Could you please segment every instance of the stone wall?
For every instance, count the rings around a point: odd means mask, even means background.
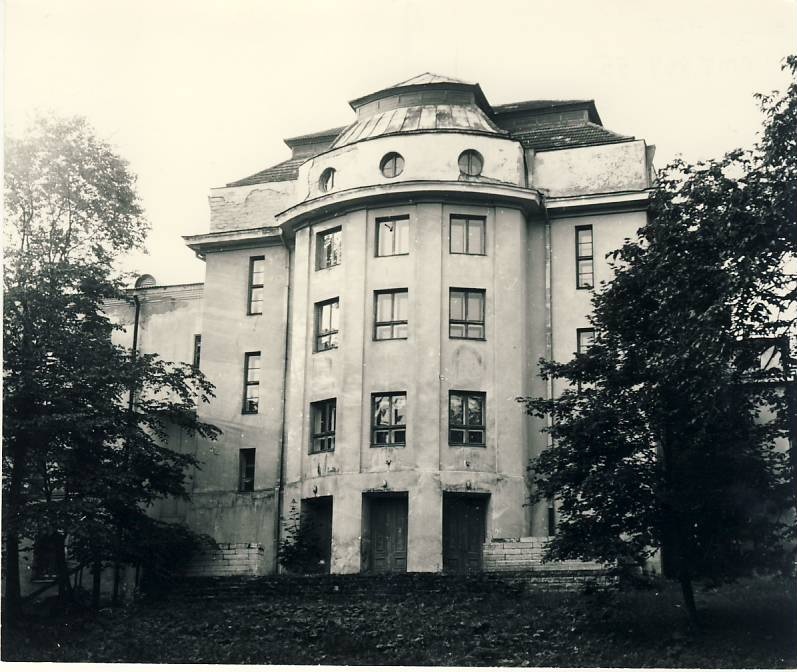
[[[262,545],[255,543],[221,543],[214,549],[197,556],[191,561],[186,570],[185,575],[194,577],[209,576],[257,575],[262,574],[264,567],[264,549]]]
[[[570,573],[582,571],[592,571],[606,569],[601,563],[574,560],[550,562],[543,563],[542,559],[549,537],[524,537],[519,539],[495,539],[491,542],[484,544],[483,551],[484,570],[488,572],[514,572],[537,571]]]

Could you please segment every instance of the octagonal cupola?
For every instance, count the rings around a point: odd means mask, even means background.
[[[349,102],[357,115],[356,121],[342,131],[331,147],[335,148],[386,135],[432,132],[460,132],[487,135],[506,136],[507,132],[496,126],[490,119],[492,110],[479,85],[431,73],[425,73],[405,81]]]

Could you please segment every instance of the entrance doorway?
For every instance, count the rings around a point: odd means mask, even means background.
[[[330,495],[315,498],[303,499],[301,503],[301,517],[302,533],[305,534],[312,559],[312,566],[307,569],[316,573],[329,573],[331,560],[332,525],[333,499]]]
[[[464,573],[481,571],[482,567],[483,545],[485,538],[486,514],[490,495],[478,494],[443,493],[443,570],[449,573]]]
[[[392,493],[388,494],[364,494],[364,528],[366,532],[365,566],[370,573],[398,573],[407,571],[407,539],[408,517],[408,501],[406,493]]]

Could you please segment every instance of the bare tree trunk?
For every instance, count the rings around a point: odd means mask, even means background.
[[[679,580],[681,587],[684,600],[684,604],[689,618],[689,623],[691,628],[696,629],[700,626],[695,602],[692,582],[691,577],[687,569],[682,568],[679,576]]]
[[[98,610],[100,606],[101,578],[101,573],[102,569],[100,561],[94,561],[92,568],[92,607],[94,610]]]

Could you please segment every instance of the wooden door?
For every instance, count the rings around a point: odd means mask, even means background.
[[[370,500],[370,547],[369,570],[378,573],[384,573],[407,572],[407,498],[389,497],[375,497]]]
[[[483,545],[485,537],[485,523],[487,503],[487,497],[450,495],[444,494],[443,513],[443,567],[445,572],[458,573],[477,572],[482,570]]]

